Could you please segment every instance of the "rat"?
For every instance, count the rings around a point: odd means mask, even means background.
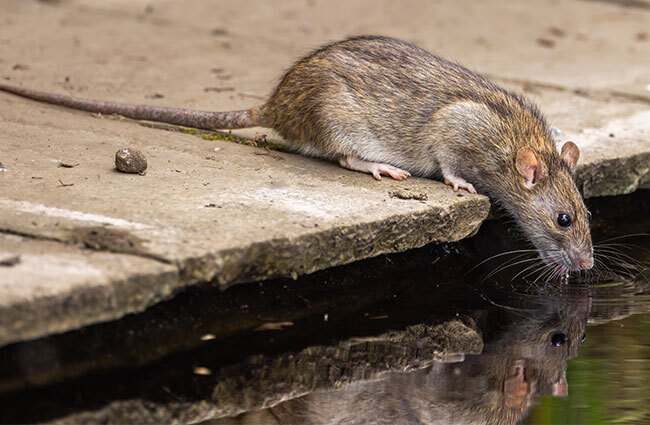
[[[590,269],[593,265],[593,253],[587,209],[572,178],[580,153],[575,143],[567,140],[559,153],[544,118],[534,104],[462,66],[439,57],[411,43],[383,36],[357,36],[323,46],[295,63],[284,75],[265,103],[247,110],[224,112],[210,112],[146,105],[125,104],[69,97],[0,84],[0,90],[43,102],[104,114],[117,114],[133,119],[155,121],[202,129],[232,129],[259,126],[274,128],[292,149],[302,154],[337,161],[342,167],[371,174],[378,180],[384,175],[400,181],[411,175],[440,178],[455,191],[462,188],[471,193],[480,192],[511,214],[537,250],[543,261],[561,275],[572,271]]]

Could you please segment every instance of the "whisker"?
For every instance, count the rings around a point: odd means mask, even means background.
[[[542,265],[534,269],[526,274],[527,275],[522,276],[522,280],[523,278],[524,280],[529,276],[536,273],[541,271],[550,266],[542,262]]]
[[[624,263],[626,262],[631,263],[628,265],[640,268],[644,268],[647,266],[633,257],[625,253],[621,252],[617,250],[609,249],[605,249],[594,252],[594,256],[599,255],[606,259],[614,259]],[[619,266],[625,266],[628,264],[622,264]]]
[[[613,247],[599,247],[593,251],[598,252],[615,253],[621,255],[634,259],[633,257],[617,248]],[[639,261],[635,259],[636,262],[640,262]]]
[[[596,266],[606,268],[609,273],[613,273],[613,272],[605,262],[594,256],[594,265]],[[594,270],[598,273],[597,280],[599,280],[600,281],[602,277],[601,276],[600,270]],[[593,268],[596,269],[596,267]]]
[[[552,268],[548,266],[550,265],[545,265],[547,266],[537,277],[533,282],[533,284],[535,284],[539,281],[541,277],[546,275],[549,271]]]
[[[538,266],[541,262],[543,265],[543,260],[541,259],[537,259],[537,262],[533,263],[534,264],[529,265],[521,271],[516,274],[511,280],[512,281],[513,281],[519,276],[523,273],[530,269],[530,268]]]
[[[526,260],[516,261],[527,254],[523,254],[518,256],[513,259],[507,261],[503,264],[495,269],[491,271],[482,279],[481,284],[491,277],[504,270],[517,264],[524,263],[530,261],[534,261],[538,258],[524,259]]]
[[[644,236],[650,236],[650,234],[648,233],[634,233],[636,234],[632,234],[620,236],[615,237],[601,241],[598,243],[602,243],[620,239],[631,237]]]
[[[500,257],[506,255],[525,252],[525,253],[534,252],[536,253],[538,251],[535,249],[524,249],[520,250],[514,250],[501,253],[492,256],[482,261],[473,267],[467,272],[466,272],[464,276],[466,276],[471,272],[482,265],[491,260],[495,258]]]
[[[594,244],[594,248],[599,248],[603,247],[612,248],[617,248],[619,247],[632,250],[633,249],[644,250],[642,251],[650,252],[650,249],[646,248],[643,246],[636,244],[621,243],[609,244],[610,243],[604,244],[599,244]]]
[[[490,277],[508,268],[513,267],[520,264],[532,261],[536,261],[540,259],[536,258],[532,258],[526,259],[520,261],[516,261],[518,259],[522,257],[523,256],[519,256],[512,260],[516,262],[512,263],[509,263],[511,264],[506,263],[489,273],[488,277]]]

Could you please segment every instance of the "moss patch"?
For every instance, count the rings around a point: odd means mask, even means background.
[[[215,131],[208,131],[197,129],[182,127],[164,123],[140,122],[140,124],[146,127],[171,131],[177,131],[186,134],[200,137],[205,140],[212,141],[218,140],[221,141],[225,141],[261,148],[267,150],[290,152],[287,148],[279,144],[267,140],[266,135],[262,135],[254,139],[250,139],[237,136],[230,133]]]

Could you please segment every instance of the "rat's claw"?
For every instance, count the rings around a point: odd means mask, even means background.
[[[379,181],[383,179],[382,178],[380,172],[377,170],[373,170],[373,172],[372,173],[374,178]]]

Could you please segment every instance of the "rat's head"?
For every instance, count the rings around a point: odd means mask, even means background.
[[[589,224],[590,216],[572,178],[579,156],[579,148],[571,141],[564,143],[560,154],[554,149],[550,152],[538,152],[527,146],[519,149],[516,158],[516,168],[519,175],[520,186],[517,191],[527,208],[516,212],[519,222],[544,261],[557,267],[556,271],[561,274],[574,270],[585,270],[593,267],[593,251]]]

